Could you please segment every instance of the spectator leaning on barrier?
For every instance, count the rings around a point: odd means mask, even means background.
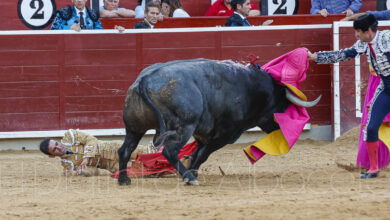
[[[136,23],[133,27],[133,29],[153,29],[158,20],[158,16],[159,16],[161,11],[161,7],[160,4],[154,1],[152,1],[148,3],[145,8],[145,19],[142,21]]]
[[[359,17],[365,14],[371,14],[378,20],[390,20],[390,10],[385,10],[383,11],[369,11],[361,13],[358,13],[348,17],[343,18],[341,21],[351,21],[355,20]]]
[[[217,0],[208,10],[205,15],[206,16],[232,16],[234,12],[234,10],[232,6],[231,5],[231,1],[233,0]],[[256,8],[254,4],[249,4],[251,5],[251,9],[249,13],[249,16],[256,16],[260,15],[260,12],[258,8]]]
[[[100,7],[100,17],[105,18],[121,18],[119,17],[127,18],[131,18],[135,17],[135,12],[132,10],[123,8],[119,8],[119,0],[104,0],[104,5]]]
[[[72,30],[79,31],[82,29],[103,29],[99,20],[99,14],[93,10],[85,6],[87,0],[72,0],[74,6],[68,6],[59,10],[56,15],[56,17],[51,27],[52,30]]]
[[[250,23],[247,21],[246,16],[248,16],[251,7],[250,4],[250,0],[232,0],[231,3],[232,8],[233,6],[234,11],[233,15],[228,18],[225,24],[225,26],[250,26]]]
[[[344,14],[348,17],[354,14],[354,13],[358,13],[359,9],[363,6],[362,0],[311,0],[311,3],[312,7],[310,11],[311,14],[319,14],[323,16],[323,17],[327,17],[328,14]]]
[[[182,9],[182,4],[181,6],[180,0],[162,0],[162,14],[166,17],[190,17],[190,16],[187,12]]]

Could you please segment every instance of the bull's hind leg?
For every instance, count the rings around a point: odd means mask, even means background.
[[[187,142],[190,138],[194,130],[194,125],[187,125],[189,126],[182,127],[175,131],[170,130],[160,135],[162,145],[164,146],[162,153],[163,155],[170,163],[180,174],[183,178],[183,181],[191,185],[199,185],[198,181],[191,171],[186,168],[179,159],[178,154],[180,150]]]
[[[131,155],[136,148],[140,140],[144,134],[145,133],[134,133],[127,130],[126,129],[126,133],[125,140],[121,148],[120,147],[118,151],[119,159],[119,173],[118,184],[121,185],[128,185],[131,183],[131,179],[127,176],[127,165]]]
[[[210,154],[223,147],[226,144],[222,144],[215,146],[211,147],[207,145],[206,145],[198,151],[196,156],[195,156],[192,164],[190,169],[197,173],[197,172],[201,165],[202,164],[207,160],[210,155]]]
[[[196,139],[197,143],[197,146],[195,151],[191,154],[191,158],[190,167],[187,168],[191,170],[191,171],[195,177],[198,177],[198,170],[193,169],[193,165],[194,163],[197,159],[197,157],[200,153],[200,151],[203,151],[205,146],[200,140]]]

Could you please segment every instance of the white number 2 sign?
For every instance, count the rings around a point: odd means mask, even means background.
[[[18,14],[19,18],[24,25],[31,29],[42,29],[49,25],[52,21],[55,15],[56,11],[56,7],[55,0],[19,0],[18,5]]]

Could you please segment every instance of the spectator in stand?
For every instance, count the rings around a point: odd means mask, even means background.
[[[231,1],[233,0],[217,0],[209,9],[206,13],[205,16],[232,16],[234,12],[234,10],[232,6],[231,5]],[[260,11],[259,10],[255,5],[251,3],[251,9],[249,13],[249,16],[258,16],[260,15]]]
[[[225,26],[250,26],[250,25],[246,18],[249,14],[249,12],[251,8],[250,4],[250,0],[232,0],[231,3],[232,8],[233,6],[234,11],[233,15],[228,18],[225,24]]]
[[[246,18],[249,14],[251,7],[250,0],[232,0],[231,3],[232,8],[233,6],[234,11],[233,15],[229,17],[225,24],[225,26],[229,27],[238,26],[250,26],[250,24]],[[273,21],[272,19],[268,19],[262,23],[263,26],[271,24]]]
[[[159,3],[161,7],[161,0],[138,0],[138,4],[136,8],[135,9],[136,16],[134,17],[139,18],[143,18],[145,17],[144,13],[145,9],[145,5],[150,2],[153,1]],[[158,17],[158,21],[162,21],[164,16],[161,13]]]
[[[63,8],[58,11],[55,19],[51,27],[51,30],[74,30],[78,32],[82,29],[103,29],[99,20],[99,14],[92,9],[85,7],[87,0],[72,0],[73,6],[67,6]]]
[[[190,16],[187,12],[182,9],[182,4],[181,6],[180,0],[162,0],[162,14],[166,17],[190,17]]]
[[[104,0],[104,5],[100,7],[100,17],[105,18],[131,18],[135,17],[135,12],[132,10],[123,8],[119,8],[119,0]]]
[[[159,3],[154,1],[151,1],[146,5],[144,15],[145,13],[145,18],[144,20],[137,23],[133,26],[133,29],[153,29],[158,20],[158,16],[160,15],[161,11],[161,7]]]
[[[355,13],[358,13],[359,9],[363,6],[362,0],[311,0],[311,3],[312,7],[310,11],[311,14],[319,14],[323,16],[323,17],[327,17],[329,13],[330,14],[346,14],[347,17],[351,16]]]

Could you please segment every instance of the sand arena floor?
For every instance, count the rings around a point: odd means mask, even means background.
[[[107,176],[85,177],[76,176],[66,177],[62,175],[62,169],[57,159],[51,159],[38,152],[4,151],[0,153],[0,219],[390,219],[390,170],[381,171],[380,178],[369,180],[359,180],[360,171],[354,168],[357,151],[358,130],[354,129],[333,143],[309,140],[299,141],[286,156],[266,156],[252,166],[242,152],[243,144],[230,145],[213,154],[201,168],[199,178],[200,186],[186,186],[175,176],[164,178],[143,178],[133,179],[131,186],[119,186],[115,180]],[[222,176],[219,165],[226,175]]]

